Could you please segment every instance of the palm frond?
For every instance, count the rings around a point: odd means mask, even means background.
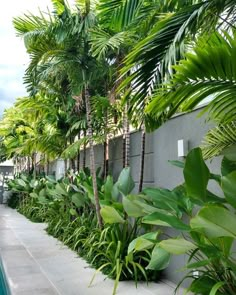
[[[168,113],[167,117],[170,118],[176,111],[190,111],[202,101],[207,98],[211,97],[211,102],[205,110],[209,112],[209,117],[219,123],[228,123],[236,119],[235,108],[236,110],[236,102],[235,98],[236,92],[236,64],[235,60],[236,44],[236,37],[232,37],[228,34],[215,33],[210,37],[203,38],[193,52],[186,55],[186,60],[181,61],[179,65],[175,67],[176,73],[173,78],[172,83],[156,91],[151,102],[147,108],[147,112],[157,118],[164,112]]]
[[[139,13],[140,9],[141,8],[144,1],[142,0],[108,0],[110,1],[105,0],[101,0],[98,7],[99,14],[100,18],[102,18],[105,20],[109,27],[115,31],[121,31],[128,26]]]
[[[229,10],[232,15],[235,8],[235,2],[231,0],[225,1],[213,0],[211,1],[191,1],[195,4],[184,7],[175,13],[168,14],[153,27],[148,37],[138,43],[125,59],[125,65],[121,72],[121,77],[128,76],[121,85],[121,89],[127,88],[130,84],[135,95],[132,96],[131,105],[139,105],[144,98],[151,94],[156,85],[163,81],[167,75],[173,75],[172,65],[176,64],[182,58],[185,51],[185,43],[188,37],[194,36],[210,28],[213,29],[218,25],[221,14],[225,14]]]
[[[63,151],[61,156],[66,159],[72,159],[76,157],[80,152],[80,147],[88,143],[88,137],[84,137],[76,141],[70,145]]]
[[[101,30],[96,30],[92,31],[91,38],[91,49],[93,53],[93,55],[99,59],[105,58],[105,57],[109,56],[109,51],[118,51],[122,44],[124,44],[124,43],[128,36],[131,37],[131,36],[132,35],[125,31],[116,33],[112,35],[105,31],[100,29]]]
[[[221,154],[225,150],[230,147],[236,145],[236,122],[231,122],[231,123],[223,125],[222,124],[211,129],[206,135],[202,144],[203,156],[207,159],[212,158]]]

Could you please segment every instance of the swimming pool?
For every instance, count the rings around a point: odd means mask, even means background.
[[[0,295],[10,295],[10,291],[6,281],[6,279],[3,267],[1,260],[0,258]]]

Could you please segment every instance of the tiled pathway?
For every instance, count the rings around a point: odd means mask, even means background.
[[[105,276],[98,273],[92,286],[88,288],[88,285],[95,270],[90,268],[85,261],[80,258],[72,251],[63,245],[56,239],[47,235],[44,229],[45,225],[31,222],[14,210],[0,204],[0,253],[11,290],[13,295],[50,295],[54,294],[67,295],[112,295],[113,281],[108,279],[104,280]],[[174,290],[174,285],[167,281],[159,283],[151,283],[147,286],[145,283],[139,283],[137,290],[133,282],[120,282],[118,288],[117,295],[172,295]],[[183,291],[178,293],[182,295]]]

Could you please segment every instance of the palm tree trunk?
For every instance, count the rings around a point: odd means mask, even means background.
[[[109,142],[107,138],[106,137],[104,144],[104,160],[103,177],[105,180],[108,174],[108,170],[109,158]]]
[[[30,172],[30,158],[31,157],[27,156],[27,170],[29,174]]]
[[[50,163],[48,159],[47,157],[47,159],[46,162],[47,160],[46,165],[46,175],[49,175],[49,170],[50,166],[49,168]]]
[[[77,160],[77,170],[79,173],[80,167],[80,150],[78,151]],[[80,140],[80,131],[78,135],[78,140]]]
[[[65,173],[64,173],[66,177],[66,175],[68,168],[68,164],[67,166],[68,162],[67,164],[67,159],[64,160],[64,165]]]
[[[144,170],[144,166],[145,162],[144,163],[145,153],[145,148],[146,138],[146,134],[144,125],[142,125],[141,136],[141,144],[140,161],[140,169],[139,186],[139,190],[137,191],[141,192],[142,191],[143,183]]]
[[[47,156],[48,155],[44,154],[44,174],[47,175]]]
[[[123,153],[123,158],[122,156],[123,160],[123,168],[125,168],[125,163],[126,159],[125,161],[126,157],[126,145],[125,134],[124,125],[123,127],[123,141],[122,145],[123,145],[122,149]]]
[[[84,143],[83,148],[83,171],[85,169],[86,165],[86,143]],[[84,137],[86,137],[86,130],[84,130]]]
[[[36,153],[34,152],[32,156],[32,164],[33,176],[35,180],[36,178]]]
[[[16,174],[17,176],[18,170],[18,162],[17,157],[15,158],[13,164],[14,162],[14,174]]]
[[[91,112],[90,97],[87,85],[85,83],[85,97],[86,109],[86,113],[88,128],[88,135],[90,150],[90,167],[92,178],[93,184],[93,188],[95,204],[96,212],[99,226],[101,229],[103,225],[102,221],[102,218],[100,212],[100,206],[98,193],[97,182],[95,166],[95,159],[94,154],[93,137],[92,127],[91,116]]]
[[[23,159],[19,158],[19,173],[21,173],[22,167],[22,160]]]
[[[76,158],[77,164],[77,170],[79,173],[80,167],[80,151],[77,156],[77,160]]]
[[[108,114],[106,109],[105,122],[105,133],[104,150],[104,155],[103,172],[103,176],[104,180],[105,180],[108,174],[108,169],[109,153],[109,142],[107,134],[108,115]]]
[[[75,158],[72,158],[68,161],[70,161],[69,167],[70,166],[69,168],[73,170],[75,173]],[[73,137],[70,137],[70,144],[73,144],[74,140]]]
[[[123,116],[123,168],[129,167],[130,153],[130,132],[129,128],[128,111],[128,104],[126,104],[125,110]]]
[[[125,141],[126,146],[125,151],[126,151],[125,160],[125,167],[129,167],[130,157],[130,137],[129,122],[127,122],[126,130]]]

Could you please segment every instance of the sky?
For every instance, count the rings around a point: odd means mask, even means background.
[[[23,82],[23,76],[29,60],[24,47],[24,43],[22,39],[16,36],[12,22],[13,17],[20,16],[27,12],[38,13],[40,7],[41,11],[46,11],[48,6],[52,10],[51,0],[5,0],[0,10],[0,117],[2,114],[4,109],[9,108],[14,102],[17,97],[21,97],[26,95],[26,91]]]

